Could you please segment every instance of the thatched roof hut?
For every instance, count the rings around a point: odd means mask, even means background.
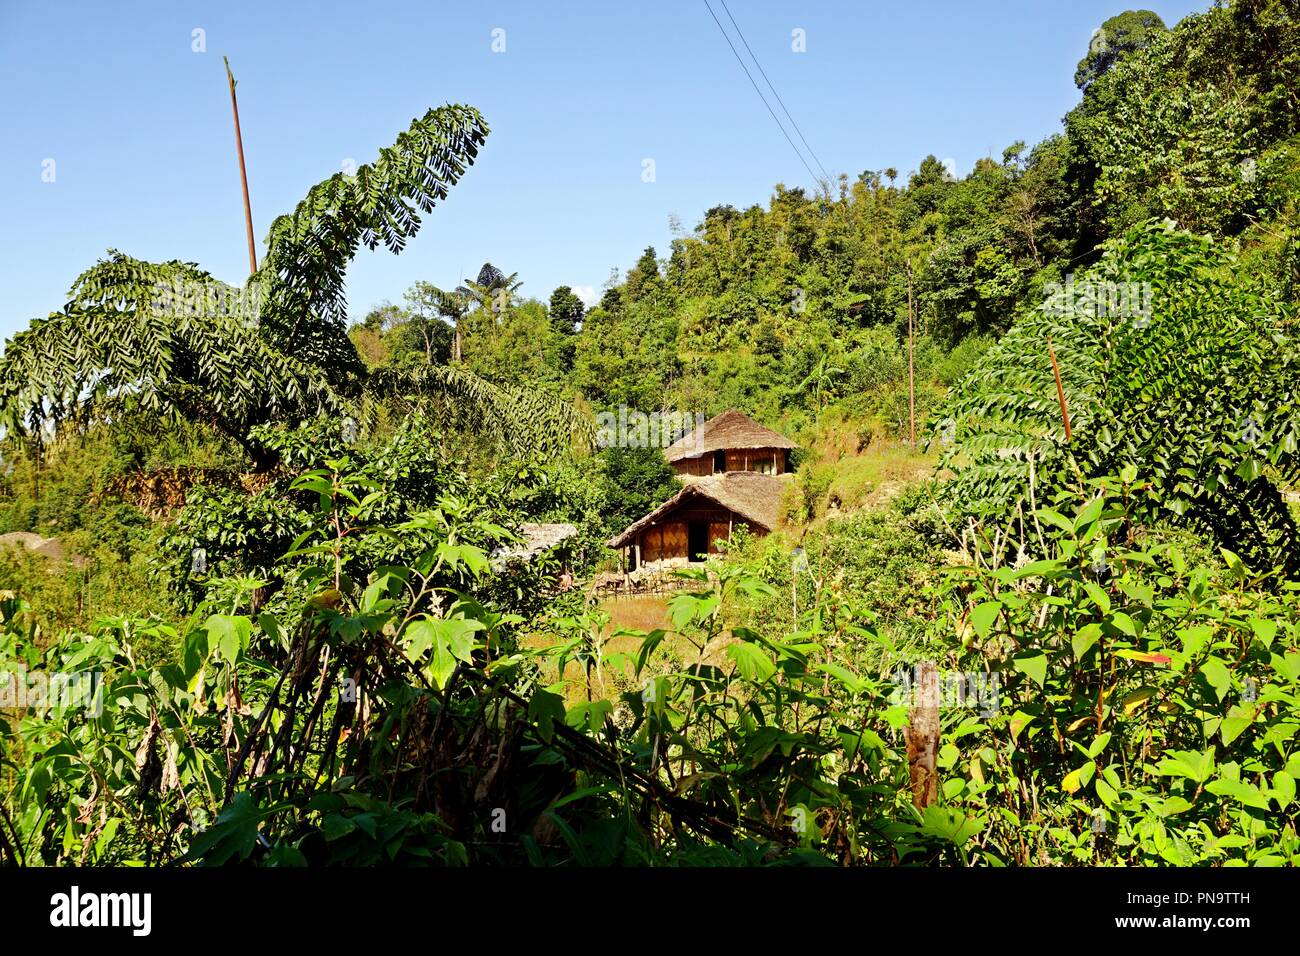
[[[642,531],[653,526],[670,523],[677,513],[699,506],[715,506],[764,532],[772,530],[778,524],[781,498],[788,480],[752,472],[730,472],[700,478],[686,484],[678,494],[634,523],[607,543],[611,548],[627,547],[637,540]]]
[[[777,527],[782,496],[790,480],[790,450],[797,447],[793,442],[734,409],[710,419],[664,450],[667,458],[684,486],[676,495],[608,541],[610,547],[623,549],[624,569],[661,568],[705,560],[723,550],[739,526],[762,536]]]
[[[759,424],[737,409],[731,409],[707,421],[665,449],[665,453],[670,463],[722,450],[771,449],[791,450],[798,446],[780,434]]]

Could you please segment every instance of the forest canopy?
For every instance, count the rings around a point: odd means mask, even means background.
[[[346,311],[345,271],[361,246],[399,253],[489,146],[488,120],[468,104],[430,108],[369,163],[321,182],[270,227],[263,264],[237,287],[186,261],[147,262],[115,250],[75,278],[64,304],[9,340],[0,359],[0,865],[154,865],[1296,865],[1300,714],[1300,480],[1295,319],[1300,287],[1300,26],[1289,0],[1231,0],[1169,26],[1148,9],[1103,21],[1075,68],[1080,100],[1046,141],[1010,143],[960,177],[931,154],[910,171],[864,169],[810,187],[777,183],[764,204],[715,206],[614,274],[592,303],[568,286],[537,290],[508,262],[487,262],[454,289],[421,280],[358,316]],[[617,413],[741,414],[782,443],[744,447],[739,468],[780,484],[764,523],[716,515],[734,460],[722,446],[682,467],[652,441],[602,447],[596,421]],[[709,503],[703,544],[657,575],[616,536],[670,502]]]

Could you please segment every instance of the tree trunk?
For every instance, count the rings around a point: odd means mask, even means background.
[[[940,733],[938,672],[934,661],[924,661],[917,665],[912,704],[909,714],[910,724],[905,730],[905,736],[913,803],[917,810],[935,804],[937,797],[937,757]]]

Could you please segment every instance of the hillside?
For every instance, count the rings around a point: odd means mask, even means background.
[[[912,171],[864,170],[809,189],[776,184],[765,205],[718,206],[613,277],[590,307],[568,285],[529,299],[519,276],[489,262],[457,289],[421,282],[361,317],[347,314],[344,278],[361,247],[399,252],[476,164],[492,130],[472,105],[429,108],[369,163],[329,177],[271,225],[262,259],[243,288],[224,284],[195,263],[109,254],[76,277],[64,305],[6,342],[0,370],[0,864],[67,866],[1125,866],[1295,866],[1300,860],[1295,783],[1300,771],[1300,418],[1294,388],[1300,368],[1300,23],[1289,0],[1231,0],[1169,27],[1147,10],[1108,19],[1077,66],[1078,103],[1043,143],[1012,143],[959,179],[932,155]],[[650,571],[672,583],[657,595],[632,592]]]

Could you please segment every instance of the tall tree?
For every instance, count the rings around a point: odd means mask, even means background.
[[[1076,70],[1075,79],[1076,86],[1085,91],[1125,55],[1149,46],[1158,35],[1168,32],[1164,22],[1155,12],[1143,9],[1126,11],[1108,19],[1094,32],[1087,54],[1080,60]]]
[[[552,326],[556,331],[569,336],[577,332],[584,316],[584,304],[568,285],[562,285],[554,290],[550,298],[549,307],[549,315]]]
[[[427,281],[417,281],[408,290],[404,298],[408,307],[408,333],[422,344],[426,362],[431,364],[444,362],[448,357],[459,359],[459,324],[468,308],[465,298],[458,293],[445,291]],[[457,343],[448,349],[448,341],[454,337]]]

